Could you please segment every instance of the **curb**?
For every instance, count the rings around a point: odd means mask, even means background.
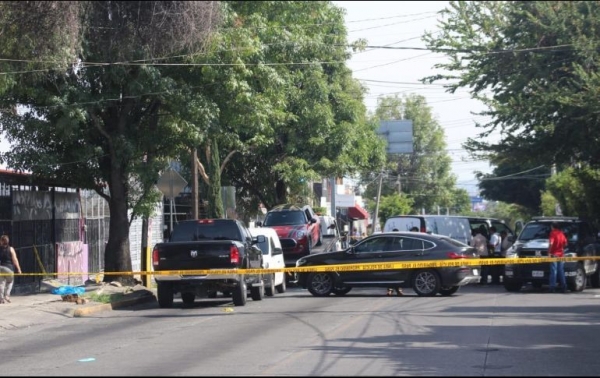
[[[73,317],[83,317],[91,315],[99,312],[111,310],[126,307],[149,302],[155,302],[157,298],[153,295],[145,295],[137,298],[127,299],[110,303],[91,306],[83,308],[76,309],[73,314]]]

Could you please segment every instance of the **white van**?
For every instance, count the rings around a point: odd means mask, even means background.
[[[401,231],[410,231],[415,227],[421,232],[443,235],[447,236],[464,243],[469,244],[472,238],[470,222],[468,217],[464,216],[423,215],[401,215],[391,217],[387,219],[383,230],[384,232]]]
[[[249,229],[253,237],[260,235],[265,236],[265,241],[256,245],[262,250],[263,258],[263,267],[267,269],[270,268],[285,268],[285,264],[283,255],[283,251],[280,240],[275,229],[267,227],[262,227],[258,228],[251,228]],[[275,290],[279,293],[284,293],[286,290],[286,281],[285,272],[276,272],[271,275],[264,275],[265,294],[268,296],[274,296]]]

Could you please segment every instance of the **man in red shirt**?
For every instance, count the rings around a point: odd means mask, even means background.
[[[564,257],[564,248],[567,244],[567,240],[563,232],[561,231],[557,222],[553,222],[551,225],[551,230],[549,236],[549,242],[548,257]],[[561,292],[566,293],[566,281],[564,269],[564,261],[555,261],[550,263],[550,269],[549,286],[550,292],[556,292],[557,274],[561,285]]]

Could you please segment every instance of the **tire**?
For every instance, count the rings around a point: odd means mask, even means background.
[[[212,292],[208,292],[207,297],[212,299],[217,298],[217,292],[215,291],[210,291]]]
[[[600,286],[600,262],[597,262],[596,271],[592,274],[590,278],[591,282],[591,286],[594,288],[599,288]]]
[[[237,287],[232,291],[233,302],[235,306],[244,306],[247,302],[247,286],[245,281],[243,277],[242,278]]]
[[[307,240],[307,246],[305,252],[307,254],[312,254],[312,238],[309,237]]]
[[[352,287],[342,287],[338,288],[334,288],[332,292],[337,296],[343,296],[345,295],[352,290]]]
[[[275,274],[272,274],[268,281],[268,283],[265,283],[264,290],[266,296],[274,296],[275,290]]]
[[[315,272],[311,272],[307,278],[307,288],[310,293],[314,296],[319,297],[324,297],[329,296],[333,292],[334,288],[334,279],[332,275],[328,273]]]
[[[460,287],[458,286],[449,286],[444,287],[441,287],[439,291],[439,293],[443,296],[450,296],[457,292],[458,291]]]
[[[171,308],[173,305],[174,295],[173,290],[172,283],[168,282],[157,282],[157,297],[158,303],[160,308]]]
[[[276,289],[278,293],[285,293],[287,289],[286,279],[286,275],[284,272],[284,275],[283,280],[281,284],[276,286]]]
[[[503,282],[503,285],[506,291],[511,292],[518,292],[521,290],[523,283],[520,281],[513,281],[505,280],[505,282]]]
[[[582,264],[577,264],[576,272],[575,276],[568,277],[566,280],[567,284],[567,288],[571,291],[575,292],[579,292],[583,291],[586,285],[586,277],[584,269]]]
[[[193,293],[187,292],[183,292],[185,293],[181,293],[181,297],[184,304],[188,305],[192,305],[194,302],[195,298],[195,294]]]
[[[413,275],[412,282],[412,287],[416,294],[419,296],[429,297],[434,296],[440,291],[441,285],[441,280],[437,272],[433,270],[422,270],[417,272]]]
[[[255,301],[259,301],[263,299],[265,294],[265,287],[263,282],[261,282],[262,280],[261,278],[259,281],[261,284],[258,286],[251,286],[250,290],[251,292],[251,298]]]

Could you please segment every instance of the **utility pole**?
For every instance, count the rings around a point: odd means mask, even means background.
[[[372,233],[376,233],[376,225],[378,221],[378,215],[379,207],[381,192],[383,174],[384,173],[380,172],[379,177],[378,193],[377,195],[376,204],[373,222],[372,229]]]
[[[197,154],[197,150],[194,146],[192,149],[192,158],[191,156],[192,162],[192,202],[191,200],[192,211],[191,215],[193,220],[197,220],[199,216],[198,215],[198,177]]]

